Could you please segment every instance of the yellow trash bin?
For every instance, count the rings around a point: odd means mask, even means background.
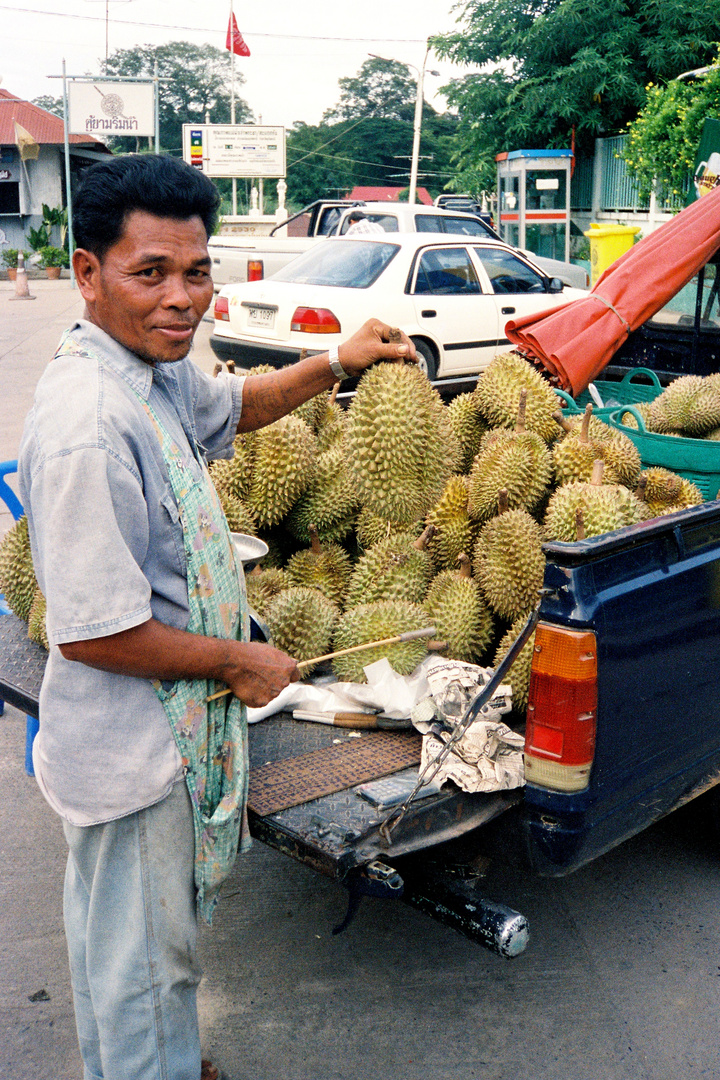
[[[591,223],[590,230],[583,233],[590,240],[591,268],[591,285],[593,286],[606,269],[610,266],[623,254],[633,246],[635,236],[641,231],[639,227],[634,227],[620,224],[606,225]]]

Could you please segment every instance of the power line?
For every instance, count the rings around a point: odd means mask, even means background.
[[[287,40],[340,42],[353,43],[426,44],[425,39],[363,37],[336,37],[330,36],[272,33],[243,30],[249,38],[283,39]],[[180,25],[173,25],[142,21],[111,18],[109,22],[118,26],[127,26],[142,27],[166,30],[179,30],[225,34],[226,30],[216,28]],[[0,4],[0,10],[7,10],[19,13],[106,23],[105,17],[64,12],[48,11],[38,9],[20,8],[13,4]]]

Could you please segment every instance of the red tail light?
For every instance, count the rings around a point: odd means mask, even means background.
[[[291,323],[291,330],[319,334],[339,334],[341,330],[340,322],[330,310],[322,308],[301,307],[296,308]]]
[[[264,277],[264,265],[263,260],[248,260],[247,265],[247,282],[262,280]]]
[[[214,319],[220,321],[230,321],[229,313],[228,298],[224,296],[218,295],[215,301],[214,310]]]
[[[597,646],[595,634],[585,631],[573,631],[541,623],[537,627],[533,656],[525,741],[525,768],[527,780],[534,784],[561,791],[578,791],[587,787],[595,749],[597,698]]]

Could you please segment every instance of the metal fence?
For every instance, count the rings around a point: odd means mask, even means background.
[[[596,140],[596,152],[600,157],[598,168],[600,177],[599,210],[612,213],[621,212],[645,212],[649,210],[649,200],[640,199],[636,184],[628,173],[622,152],[627,135]],[[591,210],[593,206],[593,188],[594,158],[577,158],[571,185],[571,206],[573,210]],[[684,206],[691,179],[689,175],[680,195],[675,195],[667,186],[660,186],[656,193],[657,209],[662,212],[678,211]]]

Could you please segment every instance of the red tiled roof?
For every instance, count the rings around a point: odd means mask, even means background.
[[[355,186],[347,197],[353,199],[369,201],[398,201],[399,194],[403,191],[407,191],[407,187],[395,187]],[[426,205],[432,205],[433,199],[424,187],[417,187],[416,192],[417,201]]]
[[[14,121],[27,130],[39,145],[64,144],[64,125],[62,119],[27,101],[18,98],[0,87],[0,145],[15,145]],[[106,149],[103,143],[90,135],[78,135],[70,134],[69,139],[71,144],[89,145],[93,143],[100,152]]]

